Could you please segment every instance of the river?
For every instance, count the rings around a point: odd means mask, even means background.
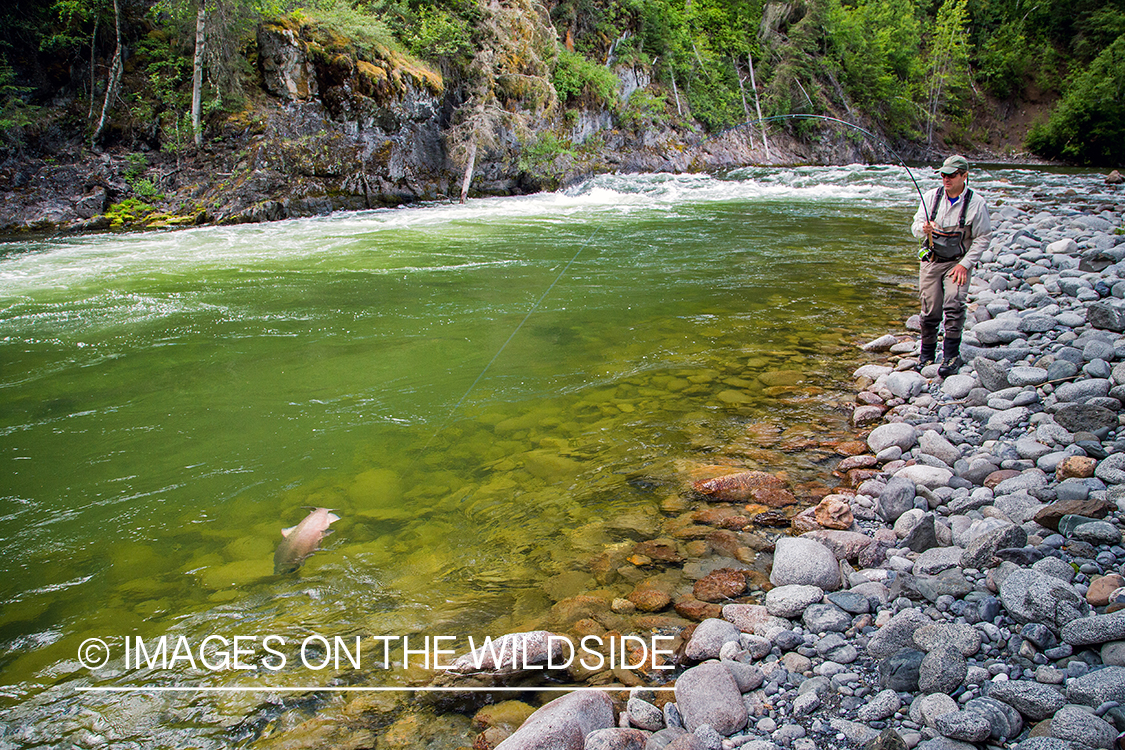
[[[294,645],[311,636],[490,634],[537,626],[553,601],[545,582],[579,568],[603,548],[650,533],[663,499],[678,492],[676,462],[699,461],[756,422],[808,437],[846,432],[855,345],[899,325],[912,306],[913,241],[905,228],[918,196],[903,167],[859,166],[739,170],[728,174],[601,176],[564,192],[362,212],[260,225],[82,237],[0,245],[0,712],[0,746],[222,747],[273,687],[328,684],[348,670],[296,668]],[[1011,168],[975,171],[972,184],[1000,200],[1054,199],[1070,188],[1095,191],[1099,177]],[[296,525],[313,507],[331,508],[341,519],[299,572],[275,577],[272,557],[283,527]],[[268,634],[287,644],[285,669],[220,663],[217,646],[241,636],[259,653]],[[187,650],[171,663],[127,662],[127,638],[155,644],[162,635]],[[90,693],[82,688],[213,687],[214,693]],[[386,685],[408,684],[411,674],[388,665],[363,679]],[[810,480],[818,467],[759,465]],[[82,664],[94,658],[95,637],[109,650],[108,664]],[[211,663],[199,663],[209,635]]]

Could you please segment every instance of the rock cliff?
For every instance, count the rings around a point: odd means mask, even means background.
[[[115,148],[96,154],[78,142],[61,147],[49,158],[10,159],[0,166],[0,233],[11,235],[215,223],[230,225],[458,197],[464,167],[451,158],[448,145],[449,128],[467,97],[463,87],[418,61],[386,48],[360,49],[322,29],[307,24],[277,22],[261,25],[257,39],[260,88],[251,94],[248,108],[227,118],[201,149],[185,152],[151,151],[140,156]],[[555,113],[520,131],[503,124],[478,155],[470,195],[518,194],[554,188],[596,173],[654,171],[714,171],[768,161],[760,137],[744,127],[712,137],[686,124],[674,124],[634,106],[632,117],[623,117],[631,98],[653,86],[644,71],[619,67],[621,109],[618,113],[589,108]],[[804,145],[775,132],[770,140],[772,163],[835,163],[889,159],[872,144],[840,138]]]

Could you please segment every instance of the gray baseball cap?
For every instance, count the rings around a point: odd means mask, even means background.
[[[953,174],[958,171],[968,171],[969,167],[968,161],[962,155],[953,155],[948,157],[938,171],[945,175]]]

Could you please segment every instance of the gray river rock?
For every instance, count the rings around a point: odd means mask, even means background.
[[[883,422],[862,437],[871,456],[844,496],[855,515],[846,544],[798,534],[766,537],[760,528],[667,524],[669,549],[717,549],[714,568],[692,560],[698,575],[721,569],[739,582],[768,574],[772,589],[707,606],[684,650],[673,694],[664,703],[642,684],[617,705],[607,692],[570,692],[542,707],[497,746],[500,750],[639,747],[831,750],[835,748],[961,750],[1006,743],[1024,750],[1110,748],[1125,728],[1125,667],[1107,664],[1099,645],[1125,640],[1125,612],[1094,598],[1103,576],[1125,572],[1125,431],[1121,415],[1125,368],[1125,246],[1119,204],[1085,216],[1068,203],[1041,207],[1012,199],[996,212],[993,243],[974,272],[964,348],[969,363],[942,383],[935,366],[921,367],[896,334],[874,342],[862,356],[880,359],[856,371],[863,405],[881,404]],[[1056,501],[1103,501],[1106,518],[1059,521],[1057,531],[1034,520]],[[626,622],[617,610],[634,604],[582,610],[579,627],[602,633]],[[599,575],[649,576],[652,557],[626,564],[633,538]],[[684,621],[667,612],[649,615],[645,628],[682,630]],[[699,605],[677,591],[676,607]]]
[[[1125,701],[1125,667],[1103,665],[1088,647],[1125,641],[1125,610],[1108,614],[1086,600],[1097,577],[1125,570],[1121,531],[1125,514],[1125,441],[1119,397],[1125,394],[1125,339],[1112,335],[1125,330],[1125,263],[1125,245],[1105,230],[1120,225],[1121,213],[1106,212],[1083,223],[1047,210],[1031,218],[1013,206],[1004,209],[970,294],[976,305],[964,341],[972,363],[942,382],[931,368],[918,373],[903,365],[912,353],[887,336],[864,348],[890,358],[887,368],[869,364],[856,372],[870,394],[859,401],[893,404],[865,441],[885,474],[863,484],[851,504],[869,509],[852,528],[873,538],[854,569],[838,551],[807,538],[779,538],[765,604],[773,625],[753,627],[775,644],[763,663],[761,686],[738,698],[739,682],[718,662],[692,667],[677,682],[677,704],[702,743],[716,730],[734,748],[792,743],[779,726],[798,721],[797,750],[834,746],[825,731],[837,730],[852,743],[864,743],[889,726],[925,750],[969,749],[986,742],[1013,742],[1022,750],[1068,750],[1080,746],[1109,748],[1125,725],[1125,712],[1106,708]],[[1063,519],[1057,532],[1032,520],[1052,503],[1108,500],[1113,511],[1104,519]],[[1083,270],[1092,246],[1116,259],[1097,272]],[[1028,737],[1029,725],[1050,718],[1049,736]],[[1080,476],[1072,476],[1071,457],[1094,458]],[[824,595],[863,597],[872,607],[855,607]],[[844,717],[826,721],[825,710],[836,705]],[[710,632],[705,623],[696,629],[698,639]],[[938,583],[955,575],[959,584]]]

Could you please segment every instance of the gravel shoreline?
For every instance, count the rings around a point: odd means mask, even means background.
[[[1125,241],[1120,203],[1095,215],[1062,207],[994,208],[994,239],[973,276],[961,372],[941,380],[935,364],[918,371],[914,318],[902,334],[885,336],[863,347],[884,359],[857,369],[856,425],[873,425],[864,451],[841,462],[857,489],[841,489],[795,521],[797,530],[815,528],[814,518],[835,527],[778,538],[769,577],[772,585],[761,604],[729,603],[695,626],[681,653],[689,668],[677,677],[675,697],[637,686],[623,707],[606,693],[574,692],[543,706],[498,746],[499,735],[481,747],[670,750],[747,747],[757,750],[842,748],[964,750],[987,745],[1038,750],[1114,748],[1125,729],[1125,445]]]

